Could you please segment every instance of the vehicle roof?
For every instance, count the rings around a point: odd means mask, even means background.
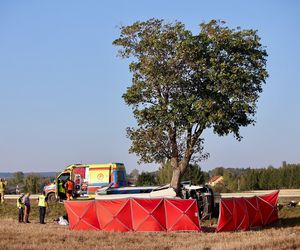
[[[99,168],[103,167],[107,167],[107,165],[118,165],[124,167],[124,164],[122,163],[113,162],[109,163],[102,163],[86,164],[72,164],[68,166],[67,166],[65,170],[70,170],[77,167],[99,167]]]

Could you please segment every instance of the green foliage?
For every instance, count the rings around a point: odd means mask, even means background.
[[[258,169],[242,169],[222,168],[223,176],[223,183],[213,189],[222,192],[245,191],[250,190],[264,190],[286,188],[300,188],[300,164],[289,164],[285,163],[281,168],[275,168],[271,166],[266,168]],[[210,171],[210,174],[220,173],[220,167]]]
[[[222,183],[218,183],[213,187],[213,191],[219,193],[224,193],[231,192],[231,190],[230,190]]]
[[[139,170],[135,169],[133,169],[130,174],[129,176],[133,178],[136,178],[137,179],[139,175]]]
[[[130,174],[127,175],[127,180],[130,185],[132,184],[136,184],[137,181],[139,176],[139,171],[137,169],[133,169],[130,173]]]
[[[156,176],[156,174],[155,173],[147,172],[142,172],[138,177],[136,185],[141,186],[152,186],[157,185]]]
[[[223,179],[223,183],[225,186],[227,190],[232,191],[238,190],[238,179],[236,174],[235,173],[228,170],[224,170]]]
[[[281,167],[280,170],[281,182],[281,186],[285,187],[286,188],[300,188],[300,164],[286,164],[286,165]]]
[[[216,167],[218,168],[214,168],[214,169],[209,171],[210,176],[223,176],[225,168],[223,167]]]
[[[34,174],[30,174],[25,178],[24,182],[25,186],[24,185],[24,190],[25,192],[29,192],[35,194],[40,193],[42,188],[40,184],[41,176]]]
[[[123,95],[126,104],[132,107],[134,115],[137,121],[138,128],[128,128],[127,133],[132,142],[130,152],[138,155],[141,162],[156,162],[160,163],[167,159],[171,160],[173,171],[177,170],[177,184],[191,161],[208,157],[208,154],[203,153],[203,143],[202,132],[208,128],[212,128],[215,133],[221,136],[233,133],[237,139],[241,139],[239,131],[240,127],[255,123],[256,104],[264,82],[268,75],[265,67],[267,54],[255,30],[231,29],[225,26],[225,23],[214,20],[201,24],[199,33],[194,35],[180,22],[166,23],[162,20],[151,19],[144,22],[137,22],[128,26],[122,26],[120,37],[113,42],[114,45],[120,46],[119,55],[124,58],[132,58],[129,68],[133,75],[132,84]]]
[[[205,176],[203,172],[201,171],[201,167],[195,164],[193,165],[189,165],[182,177],[182,181],[192,181],[190,182],[194,185],[198,185],[205,184]]]
[[[162,164],[157,173],[158,184],[159,183],[161,185],[169,184],[171,182],[173,170],[172,171],[172,167],[169,161],[165,162],[167,163]]]
[[[215,192],[230,192],[254,190],[263,190],[287,188],[300,188],[300,164],[286,164],[281,167],[277,168],[270,166],[266,168],[254,169],[246,168],[248,169],[238,168],[229,168],[219,167],[207,172],[202,171],[198,165],[189,165],[185,173],[182,178],[182,181],[192,181],[192,184],[197,185],[207,183],[212,176],[218,175],[223,176],[223,181],[215,186],[213,188]],[[170,183],[172,176],[172,167],[169,161],[166,161],[159,169],[157,172],[148,173],[143,173],[137,178],[140,180],[137,185],[157,185],[155,184],[164,185]]]
[[[204,178],[204,182],[207,184],[209,182],[210,178],[210,176],[208,172],[203,171]]]
[[[240,180],[241,178],[238,173],[242,170],[239,169],[227,168],[222,167],[218,167],[210,171],[209,172],[211,176],[222,176],[223,178],[222,182],[216,184],[213,188],[215,192],[230,192],[239,190]]]
[[[208,180],[209,177],[204,173],[198,165],[194,164],[195,165],[189,165],[186,170],[182,177],[181,181],[191,181],[193,185],[197,185],[204,184],[206,180]],[[162,164],[157,173],[157,175],[158,183],[162,185],[171,183],[172,175],[173,172],[172,167],[169,161],[165,162],[167,163]]]
[[[24,183],[24,173],[20,171],[13,173],[13,177],[9,180],[9,186],[14,186],[19,185]]]

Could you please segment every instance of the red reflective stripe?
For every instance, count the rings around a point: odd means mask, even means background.
[[[108,167],[102,167],[104,168],[99,167],[101,168],[89,168],[89,171],[102,170],[109,170],[112,168]]]

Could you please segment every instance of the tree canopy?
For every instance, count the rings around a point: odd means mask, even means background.
[[[178,21],[166,24],[163,20],[151,19],[144,22],[136,22],[132,25],[120,27],[121,36],[112,43],[121,47],[118,54],[124,58],[131,58],[129,68],[132,73],[132,83],[127,89],[123,96],[126,104],[132,107],[134,116],[137,121],[137,128],[128,128],[127,133],[132,142],[130,152],[135,153],[139,156],[141,162],[154,162],[161,163],[166,159],[170,160],[173,170],[171,185],[178,191],[181,177],[185,172],[190,161],[197,161],[208,156],[203,150],[203,139],[202,134],[204,130],[210,128],[218,135],[222,136],[231,133],[239,140],[242,138],[240,134],[240,127],[255,123],[255,117],[257,101],[262,90],[262,85],[268,75],[265,67],[267,54],[265,49],[262,45],[256,30],[231,29],[226,26],[224,22],[213,20],[207,23],[200,24],[200,30],[198,34],[194,34],[185,28],[184,24]]]
[[[24,173],[20,171],[16,172],[13,175],[12,179],[9,181],[10,185],[14,185],[14,186],[18,185],[23,184],[24,180]]]
[[[136,184],[136,185],[141,186],[150,186],[157,185],[156,177],[155,173],[147,172],[142,172],[139,176],[138,174],[138,178]]]

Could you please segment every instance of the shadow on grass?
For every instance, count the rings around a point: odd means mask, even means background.
[[[202,231],[205,233],[215,233],[216,229],[216,227],[210,226],[201,226]]]
[[[278,228],[279,227],[289,227],[300,226],[300,217],[292,217],[288,218],[282,218],[278,220],[280,221],[278,221],[271,226]]]
[[[291,227],[300,226],[300,217],[292,217],[288,218],[282,218],[278,220],[278,221],[267,226],[252,228],[246,231],[260,231],[272,228],[284,228]],[[216,227],[210,226],[201,226],[202,231],[205,233],[215,233],[216,231]]]

